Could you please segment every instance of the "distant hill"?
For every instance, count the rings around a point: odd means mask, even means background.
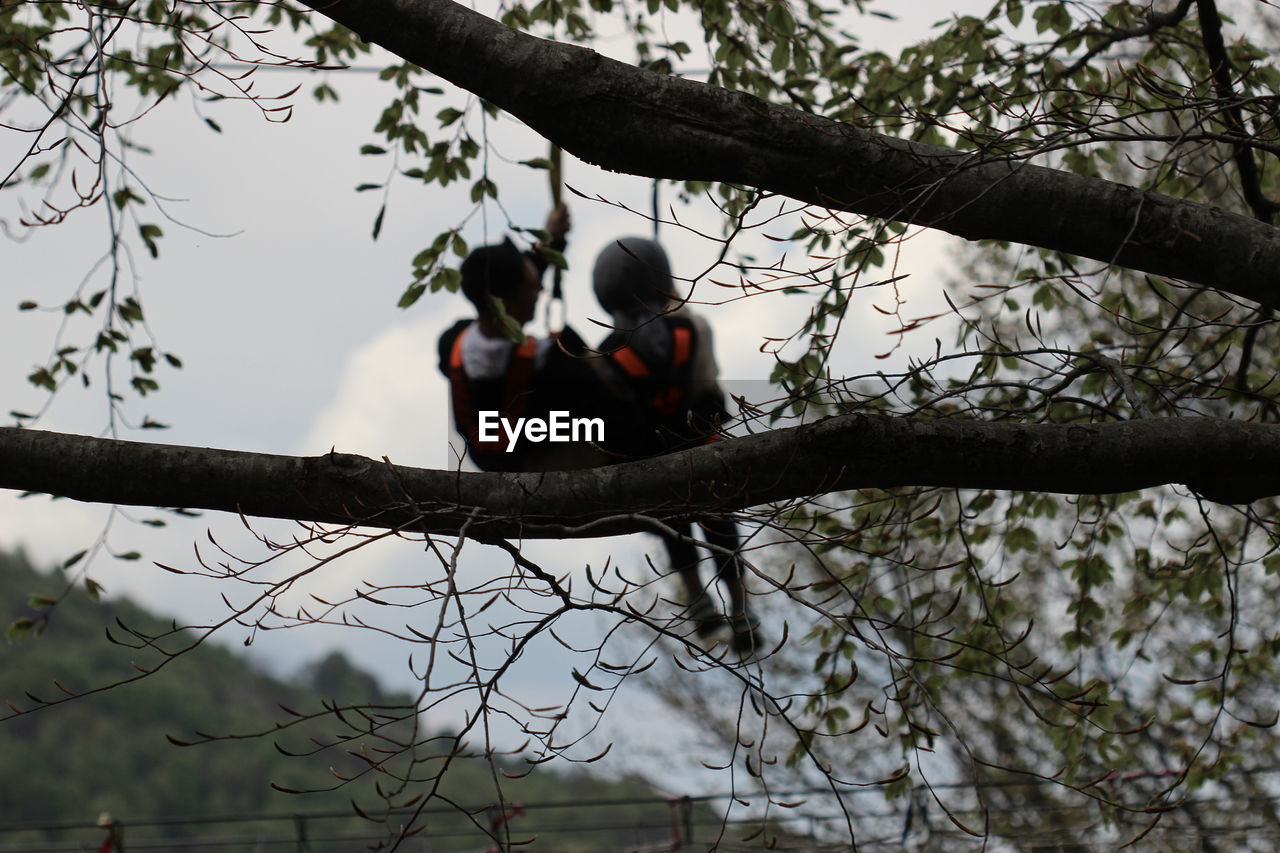
[[[412,716],[412,697],[384,692],[374,679],[335,653],[309,667],[306,683],[284,683],[261,672],[223,646],[203,645],[143,679],[26,714],[12,712],[134,677],[164,659],[149,648],[126,648],[107,639],[131,640],[130,628],[148,635],[174,631],[175,626],[126,600],[93,600],[80,584],[63,598],[69,582],[61,572],[39,573],[22,554],[0,553],[0,628],[20,622],[14,638],[0,642],[0,704],[0,750],[0,852],[18,849],[61,850],[97,849],[107,834],[93,825],[104,812],[122,824],[124,849],[201,849],[206,841],[217,850],[357,850],[385,836],[385,827],[356,816],[351,801],[370,813],[383,805],[366,781],[325,793],[292,795],[271,787],[298,790],[335,785],[329,766],[347,774],[363,766],[344,752],[366,746],[356,728],[387,725],[392,736],[405,732],[408,722],[388,723],[389,718]],[[557,773],[541,768],[526,779],[507,780],[486,762],[459,759],[450,766],[442,792],[456,804],[479,810],[496,800],[495,777],[502,780],[503,797],[529,805],[511,818],[512,840],[536,839],[522,849],[569,851],[621,849],[670,840],[672,821],[680,812],[643,781],[604,781],[579,771]],[[175,746],[169,739],[200,740],[198,735],[264,731],[295,719],[281,707],[303,714],[325,710],[321,700],[385,707],[385,718],[345,714],[354,724],[351,742],[302,759],[283,754],[316,749],[309,735],[329,742],[340,728],[332,718],[267,737]],[[425,804],[427,831],[403,850],[481,851],[493,843],[483,831],[499,815],[495,807],[468,818],[443,801]],[[713,813],[700,807],[689,818],[716,823]],[[192,636],[178,631],[160,644],[174,646]],[[392,814],[385,823],[394,827],[407,818]],[[524,771],[525,764],[513,761],[508,770]],[[587,809],[602,800],[613,805]]]

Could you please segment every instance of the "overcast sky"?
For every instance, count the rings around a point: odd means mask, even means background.
[[[356,185],[383,180],[390,162],[357,154],[384,101],[372,74],[332,75],[343,102],[321,106],[303,97],[286,123],[268,123],[243,104],[215,112],[224,132],[212,133],[185,97],[148,114],[139,136],[155,153],[128,160],[164,204],[168,219],[147,208],[166,232],[156,261],[134,247],[138,285],[156,346],[183,359],[183,370],[159,369],[160,393],[126,404],[135,421],[145,414],[172,427],[166,431],[119,431],[122,438],[283,454],[314,455],[335,449],[420,467],[448,467],[447,384],[436,368],[435,341],[442,330],[470,310],[460,295],[429,294],[407,312],[395,304],[409,280],[409,261],[438,231],[454,226],[469,208],[468,186],[424,189],[402,181],[393,187],[381,236],[376,243],[369,236],[381,195],[352,192]],[[1,412],[41,410],[47,396],[25,380],[55,347],[62,315],[14,310],[25,299],[55,306],[68,298],[108,247],[102,206],[0,246]],[[174,576],[152,564],[194,567],[193,544],[208,550],[208,536],[249,557],[263,554],[236,518],[212,512],[188,521],[133,508],[116,516],[107,539],[113,552],[142,551],[144,560],[125,563],[100,554],[87,569],[112,595],[130,595],[148,606],[198,624],[222,614],[218,585]],[[616,236],[651,233],[651,223],[626,209],[649,210],[650,182],[601,172],[566,156],[565,181],[599,202],[570,197],[573,219],[566,284],[569,322],[591,341],[603,336],[590,319],[604,320],[590,292],[589,273],[595,254]],[[774,360],[761,344],[796,332],[812,304],[810,298],[767,295],[699,308],[715,329],[715,355],[725,379],[767,379]],[[109,508],[0,493],[0,547],[23,547],[39,565],[49,566],[94,543],[111,513]],[[286,673],[336,647],[390,686],[414,689],[406,645],[354,630],[318,629],[257,636],[252,647],[260,662]],[[870,306],[893,303],[883,287],[866,293],[851,313],[832,361],[835,373],[856,374],[901,366],[912,351],[932,352],[934,332],[913,337],[888,360],[875,359],[894,346],[893,321]],[[327,569],[307,591],[342,595],[363,580],[404,583],[439,566],[420,543],[377,543]],[[503,202],[470,219],[464,233],[472,247],[506,236],[506,211],[518,225],[539,226],[551,202],[545,175],[493,159]],[[943,310],[940,290],[948,259],[945,242],[927,234],[905,245],[896,272],[907,318]],[[528,553],[563,572],[613,562],[643,573],[646,551],[658,554],[656,538],[631,537],[620,542],[532,543]],[[35,427],[100,436],[108,424],[105,388],[98,380],[87,389],[68,384]],[[574,657],[547,644],[528,656],[511,681],[532,700],[551,705],[567,696]],[[660,230],[678,276],[691,276],[712,267],[720,246],[666,224]],[[493,129],[501,153],[514,159],[545,155],[545,144],[507,121]],[[511,560],[492,548],[468,544],[459,570],[477,578],[507,573]],[[765,257],[802,254],[801,248],[752,236],[742,243]],[[705,204],[676,211],[692,229],[719,231]],[[66,331],[66,343],[83,344],[93,323],[79,323]],[[285,538],[297,528],[272,521],[254,527]],[[947,14],[955,4],[931,1],[929,21]],[[0,214],[12,226],[18,215],[7,193]],[[238,645],[250,632],[232,625],[223,639]],[[603,629],[584,620],[572,629],[581,638]],[[127,521],[160,517],[172,522],[160,529]],[[11,140],[0,146],[7,172],[16,150]],[[262,75],[262,85],[288,87],[277,75]],[[703,283],[698,298],[722,301]],[[11,601],[26,591],[3,590]]]

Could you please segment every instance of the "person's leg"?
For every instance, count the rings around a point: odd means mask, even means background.
[[[713,559],[716,565],[716,577],[724,583],[730,602],[730,612],[734,614],[743,612],[746,608],[746,593],[743,581],[745,568],[739,555],[740,541],[734,519],[727,517],[717,517],[703,520],[701,524],[707,543],[713,546]]]
[[[730,517],[716,517],[704,520],[701,524],[708,544],[715,546],[714,557],[717,568],[717,576],[724,584],[730,600],[729,622],[734,634],[734,646],[739,652],[750,653],[760,649],[759,619],[751,612],[747,602],[747,594],[743,579],[745,567],[740,555],[741,543],[735,521]]]
[[[686,616],[695,623],[696,630],[701,637],[713,634],[725,621],[716,608],[713,600],[704,587],[698,572],[699,550],[691,539],[692,525],[687,523],[683,529],[676,527],[677,535],[661,535],[662,540],[667,552],[671,567],[679,575],[685,590],[686,604]]]
[[[684,586],[687,599],[691,601],[704,591],[699,578],[697,567],[699,559],[696,546],[686,538],[663,534],[661,538],[665,547],[672,570],[678,573]],[[687,531],[676,531],[686,537]]]

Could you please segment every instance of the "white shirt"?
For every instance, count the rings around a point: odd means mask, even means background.
[[[508,371],[511,355],[517,344],[504,337],[493,338],[484,334],[475,323],[463,331],[464,338],[462,342],[462,368],[465,375],[473,380],[498,379],[504,377]],[[539,370],[544,366],[551,348],[555,342],[551,337],[537,340],[537,349],[534,362],[534,369]]]

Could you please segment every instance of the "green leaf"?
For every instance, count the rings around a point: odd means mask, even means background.
[[[34,620],[29,617],[19,617],[10,624],[6,632],[7,639],[11,642],[20,642],[26,639],[35,624]]]
[[[408,287],[401,296],[396,306],[403,309],[409,308],[417,302],[426,290],[426,285],[421,282],[415,282]]]
[[[39,368],[28,376],[28,380],[31,384],[53,391],[57,391],[57,382],[52,373],[46,368]]]
[[[567,261],[562,253],[549,247],[543,245],[539,245],[535,248],[538,255],[544,258],[556,269],[564,270],[568,268]]]
[[[796,22],[786,4],[782,2],[772,2],[765,18],[766,25],[776,33],[786,37],[794,36],[796,32]]]
[[[141,369],[148,373],[153,371],[156,361],[156,357],[154,351],[151,347],[144,347],[134,350],[130,355],[131,360],[136,361]]]
[[[1009,531],[1005,538],[1005,545],[1012,554],[1020,551],[1034,551],[1038,543],[1037,535],[1031,528],[1019,526]]]
[[[791,58],[790,43],[785,40],[779,40],[775,44],[770,56],[772,69],[779,72],[789,67]]]
[[[1009,21],[1015,27],[1019,26],[1023,18],[1023,7],[1022,0],[1009,0],[1006,9],[1006,14]]]
[[[417,269],[428,269],[435,264],[441,251],[433,246],[422,250],[414,257],[411,263]]]
[[[1056,2],[1038,7],[1033,14],[1036,24],[1036,30],[1038,35],[1050,30],[1059,35],[1064,35],[1071,29],[1071,15],[1063,2]]]
[[[513,318],[506,312],[504,301],[499,297],[490,295],[489,300],[494,314],[501,324],[504,337],[516,343],[521,343],[526,339],[521,324]]]
[[[161,227],[155,224],[141,224],[139,227],[139,232],[150,253],[153,258],[158,257],[158,248],[157,239],[163,235]]]
[[[431,288],[432,292],[437,292],[441,290],[446,290],[450,292],[458,292],[461,282],[461,273],[456,269],[450,268],[446,268],[437,272],[431,279]]]
[[[102,593],[105,589],[102,585],[90,578],[86,577],[84,581],[86,592],[92,600],[99,601]]]
[[[473,186],[471,192],[471,202],[478,203],[486,196],[496,199],[498,198],[497,185],[487,177],[481,177]]]
[[[117,305],[117,310],[121,317],[126,323],[130,324],[141,322],[144,316],[141,306],[134,297],[126,297],[125,300]]]

